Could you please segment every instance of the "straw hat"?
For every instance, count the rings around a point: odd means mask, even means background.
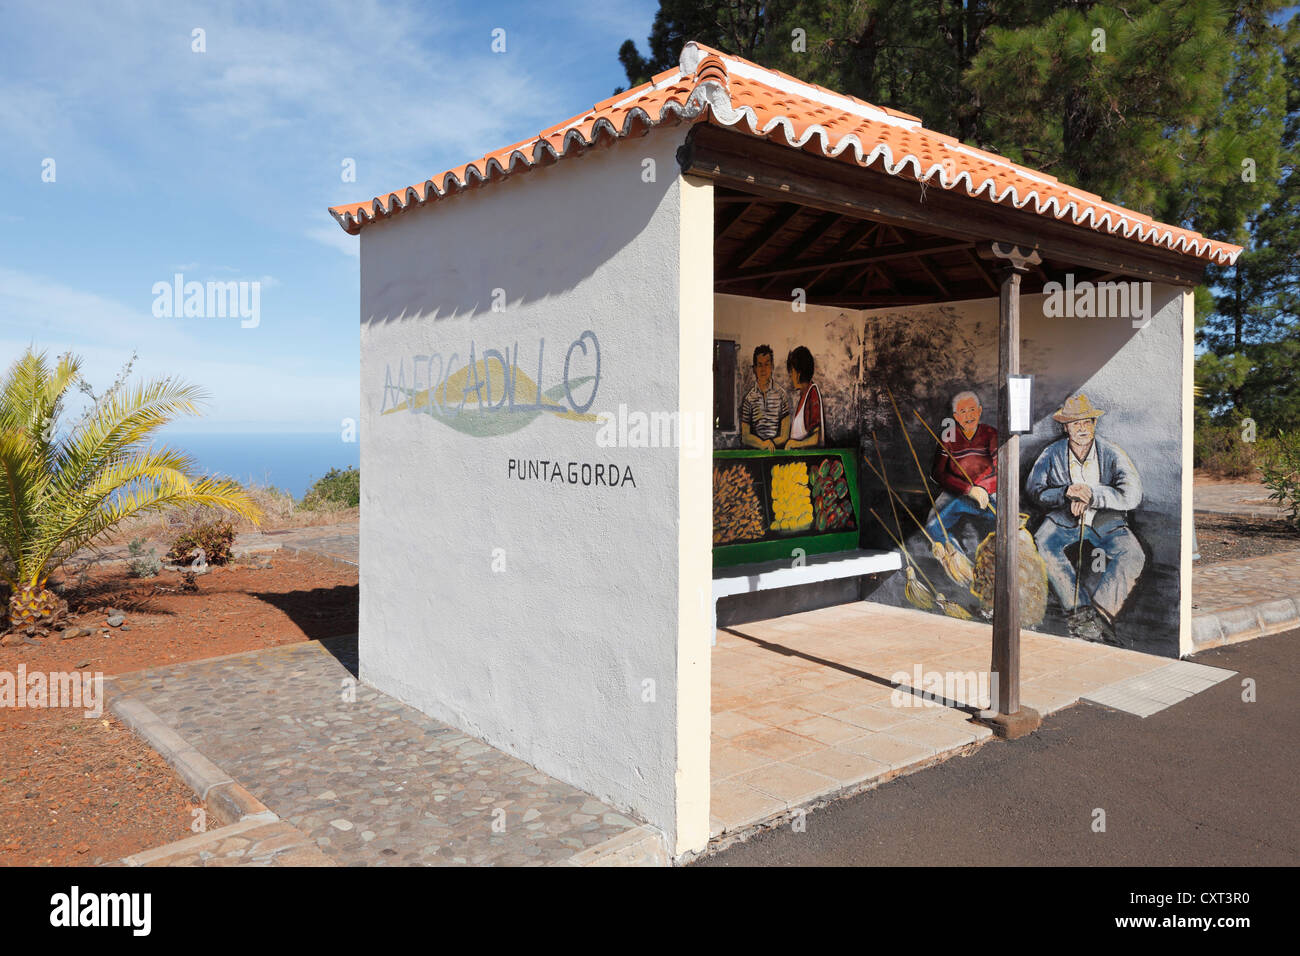
[[[1100,418],[1105,412],[1093,405],[1084,392],[1071,397],[1052,416],[1054,420],[1060,423],[1068,423],[1083,420]]]

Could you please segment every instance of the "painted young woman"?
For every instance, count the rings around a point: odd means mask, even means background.
[[[818,387],[813,381],[815,366],[811,352],[805,346],[798,346],[789,353],[786,365],[792,384],[797,393],[789,440],[784,447],[790,449],[813,447],[825,446],[825,429],[823,405]]]

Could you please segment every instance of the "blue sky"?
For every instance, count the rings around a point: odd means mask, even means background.
[[[6,365],[27,345],[82,355],[92,384],[106,386],[134,350],[138,375],[178,375],[212,394],[207,416],[184,431],[336,431],[358,411],[358,240],[341,231],[325,207],[402,187],[524,138],[601,100],[626,83],[615,53],[628,36],[643,47],[658,5],[654,0],[581,0],[563,3],[404,3],[345,0],[309,4],[11,3],[0,1],[0,355]],[[153,287],[181,272],[187,281],[260,281],[260,324],[243,329],[238,318],[156,318]],[[505,29],[506,52],[492,52],[492,30]],[[356,160],[356,182],[342,182],[343,160]],[[204,30],[205,53],[192,51],[194,29]]]

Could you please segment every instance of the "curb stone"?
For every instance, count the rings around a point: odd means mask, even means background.
[[[114,678],[105,678],[103,693],[108,709],[163,757],[204,802],[207,809],[224,826],[247,820],[273,822],[280,819],[238,783],[167,725],[146,705],[122,691]]]
[[[1279,633],[1300,627],[1300,595],[1249,605],[1193,614],[1192,625],[1193,653],[1212,648]]]
[[[291,851],[284,859],[286,865],[331,867],[337,865],[316,847],[310,846],[307,837],[279,817],[168,726],[146,705],[122,691],[115,678],[105,678],[104,699],[108,709],[162,756],[203,801],[206,810],[221,825],[189,837],[136,853],[104,865],[110,867],[144,867],[157,865],[204,865],[213,855],[210,848],[220,847],[233,838],[254,840],[254,847],[266,848],[267,861],[283,849]]]
[[[197,794],[204,801],[213,788],[234,783],[232,778],[170,728],[151,709],[123,692],[112,678],[104,680],[104,696],[109,709],[137,735],[143,739],[161,755]]]

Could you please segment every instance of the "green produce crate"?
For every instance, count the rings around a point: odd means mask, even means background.
[[[809,555],[857,549],[861,525],[856,448],[814,449],[784,451],[732,450],[714,452],[715,511],[714,567],[778,560],[793,560],[796,547]],[[772,467],[798,461],[807,462],[813,517],[811,527],[800,530],[783,530],[772,527],[776,520],[772,497]],[[720,503],[716,488],[720,470],[745,468],[757,506],[746,496]],[[718,539],[719,513],[737,511],[750,517],[744,537],[722,540]],[[812,493],[817,487],[822,494]]]

